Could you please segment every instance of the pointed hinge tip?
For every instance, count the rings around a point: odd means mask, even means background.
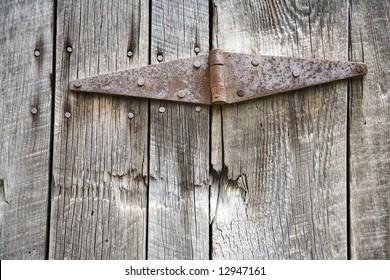
[[[290,91],[367,74],[367,64],[356,62],[346,62],[271,56],[251,55],[247,54],[224,52],[219,49],[212,49],[209,55],[200,55],[195,57],[166,62],[88,78],[71,81],[69,85],[70,89],[75,91],[119,95],[143,98],[166,100],[208,105],[217,104],[228,104],[240,102],[274,94]]]

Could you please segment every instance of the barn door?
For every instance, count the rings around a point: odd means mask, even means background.
[[[388,79],[389,45],[389,5],[386,0],[364,1],[265,0],[261,1],[202,0],[192,1],[164,0],[125,0],[105,1],[41,0],[34,4],[27,1],[0,3],[2,26],[0,41],[6,44],[0,60],[10,71],[1,69],[0,128],[0,258],[101,259],[307,259],[389,258],[389,204],[390,180]],[[337,82],[233,105],[207,106],[94,94],[78,94],[69,90],[68,81],[132,68],[205,54],[217,47],[225,51],[322,59],[365,61],[370,68],[366,78]],[[15,31],[15,26],[22,26],[19,33]]]

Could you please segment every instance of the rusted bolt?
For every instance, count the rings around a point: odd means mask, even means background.
[[[201,107],[200,106],[196,106],[195,109],[195,111],[199,113],[201,111]]]
[[[364,67],[361,65],[357,65],[355,68],[356,72],[361,73],[364,71]]]
[[[40,51],[38,50],[34,50],[34,55],[35,57],[39,57],[40,55]]]
[[[243,97],[245,94],[243,90],[239,90],[238,89],[237,94],[239,97]]]
[[[178,93],[178,97],[181,99],[185,97],[187,93],[187,91],[185,90],[180,90]]]
[[[256,67],[259,65],[259,61],[257,59],[253,59],[251,62],[252,65]]]
[[[37,114],[37,108],[33,107],[35,108],[31,108],[30,112],[32,112],[30,113],[34,115]]]
[[[133,56],[133,52],[129,50],[127,53],[128,58],[129,57],[132,57]]]
[[[80,88],[81,86],[81,82],[79,81],[75,81],[74,84],[75,89],[76,88]]]
[[[130,112],[129,114],[128,112],[128,117],[129,119],[133,119],[134,117],[134,113]]]
[[[164,113],[165,111],[165,107],[159,107],[159,111],[160,113]]]
[[[139,77],[137,81],[138,86],[140,86],[140,87],[144,85],[145,81],[142,77]]]
[[[200,61],[196,60],[195,60],[193,64],[195,68],[199,68],[201,65]]]
[[[195,53],[199,53],[200,52],[200,48],[198,46],[194,48]]]
[[[69,112],[65,112],[64,116],[66,117],[64,118],[70,118],[71,117],[71,113]]]
[[[69,54],[73,52],[73,48],[69,46],[69,47],[66,48],[66,50]]]
[[[293,70],[292,73],[293,77],[297,78],[298,76],[299,78],[300,74],[298,70]]]
[[[163,60],[163,55],[162,54],[158,54],[157,56],[157,60],[160,62],[164,61]]]

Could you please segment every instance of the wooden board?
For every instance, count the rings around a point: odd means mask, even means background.
[[[363,79],[353,80],[351,84],[350,101],[350,191],[351,202],[350,206],[351,220],[351,258],[356,259],[390,259],[390,143],[390,74],[389,70],[390,60],[390,2],[385,0],[365,1],[351,1],[351,41],[350,50],[351,60],[362,61],[368,64],[369,72]]]
[[[195,111],[196,106],[171,102],[150,101],[150,176],[148,230],[148,259],[208,259],[209,254],[209,107],[202,107],[200,112]],[[209,14],[208,1],[202,0],[197,2],[191,1],[163,0],[165,1],[152,1],[151,36],[151,63],[158,63],[157,56],[161,55],[164,62],[180,58],[195,56],[195,47],[200,47],[200,53],[209,53]],[[163,106],[164,113],[159,112]]]
[[[220,130],[221,139],[211,141],[221,148],[211,157],[218,176],[214,177],[212,208],[212,259],[347,259],[346,177],[347,155],[347,82],[343,81],[308,89],[269,97],[259,100],[242,104],[222,107],[222,115],[213,116],[213,128]],[[229,51],[323,59],[348,60],[348,6],[346,1],[278,1],[274,0],[258,1],[235,1],[215,0],[214,5],[213,46]]]
[[[47,229],[50,155],[51,95],[50,79],[52,71],[53,29],[52,31],[53,11],[52,1],[0,1],[0,43],[2,51],[0,53],[0,259],[44,259],[47,252]],[[39,52],[39,56],[33,56],[35,51]],[[37,112],[31,111],[34,107]]]
[[[147,150],[148,128],[148,101],[129,98],[113,97],[73,93],[68,90],[68,81],[73,79],[87,77],[126,69],[130,67],[148,64],[148,1],[88,1],[59,1],[57,10],[58,20],[57,25],[55,118],[51,224],[50,237],[50,259],[142,259],[146,257],[146,234],[148,162]],[[134,117],[130,120],[127,113],[133,113]],[[126,56],[129,50],[134,54],[130,57]],[[73,48],[71,54],[67,50],[68,46]],[[65,113],[70,113],[70,118],[65,117]]]

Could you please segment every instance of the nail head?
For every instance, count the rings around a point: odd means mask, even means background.
[[[200,106],[196,106],[195,109],[195,111],[199,113],[201,111],[201,107]]]
[[[134,117],[134,113],[130,112],[129,114],[128,112],[128,117],[129,119],[133,119]]]
[[[163,56],[164,55],[160,54],[158,56],[157,54],[157,59],[159,62],[163,61]]]
[[[129,50],[127,53],[128,58],[129,57],[132,57],[133,56],[133,52]]]
[[[180,90],[178,93],[178,97],[182,99],[183,98],[186,96],[186,90]]]
[[[72,53],[73,49],[73,48],[69,46],[69,47],[66,48],[66,49],[68,53]]]
[[[259,61],[257,59],[253,59],[251,62],[252,65],[254,66],[258,66],[259,65]]]
[[[195,53],[199,53],[200,52],[200,48],[198,46],[194,48]]]
[[[300,75],[299,71],[297,70],[293,70],[292,73],[293,77],[299,77]]]
[[[40,51],[39,50],[35,50],[34,53],[34,54],[35,57],[39,57],[40,55]]]
[[[356,72],[361,73],[364,71],[364,67],[362,65],[358,65],[355,67],[356,71]]]
[[[137,81],[138,86],[143,86],[145,82],[145,80],[141,77],[139,77]]]
[[[196,60],[195,60],[193,65],[194,65],[195,68],[199,68],[201,65],[200,61]]]
[[[165,111],[165,107],[159,107],[159,111],[160,113],[164,113]]]
[[[35,115],[37,112],[37,108],[33,107],[35,108],[31,108],[30,113],[31,111],[31,114]]]
[[[239,97],[243,97],[245,94],[243,90],[239,90],[238,89],[237,94]]]
[[[80,88],[81,86],[81,82],[79,81],[75,81],[74,84],[75,89],[76,88]]]
[[[64,116],[67,118],[70,118],[71,117],[71,113],[69,112],[65,112]]]

